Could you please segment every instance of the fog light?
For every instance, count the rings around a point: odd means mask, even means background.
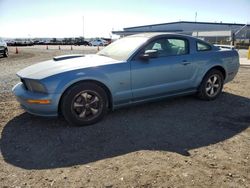
[[[38,100],[31,99],[27,100],[28,103],[37,104],[50,104],[51,103],[50,100],[45,99],[41,100]]]

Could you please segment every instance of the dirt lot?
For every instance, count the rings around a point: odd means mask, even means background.
[[[0,129],[1,133],[0,142],[1,153],[0,158],[0,187],[133,187],[249,187],[250,181],[250,66],[242,66],[235,80],[224,87],[224,91],[218,100],[207,102],[199,100],[192,96],[166,100],[123,109],[112,112],[101,122],[93,126],[85,127],[70,127],[62,118],[56,119],[49,119],[32,116],[24,112],[19,106],[11,92],[11,87],[18,82],[15,72],[22,68],[39,61],[49,59],[56,55],[72,53],[93,53],[97,49],[79,47],[72,51],[68,48],[60,51],[56,48],[47,50],[41,47],[19,49],[19,54],[13,54],[15,49],[11,48],[10,58],[0,58]]]

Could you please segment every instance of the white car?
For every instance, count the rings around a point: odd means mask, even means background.
[[[90,40],[90,45],[93,46],[104,46],[108,45],[108,42],[106,40],[100,39],[96,39],[91,41]]]
[[[6,42],[2,39],[0,37],[0,54],[4,56],[4,57],[8,57],[8,50]]]

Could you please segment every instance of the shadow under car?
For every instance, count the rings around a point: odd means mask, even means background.
[[[230,138],[248,128],[250,123],[250,99],[228,93],[223,93],[217,100],[208,102],[195,99],[192,97],[184,97],[165,100],[160,102],[143,104],[143,105],[126,108],[109,113],[107,117],[100,122],[94,125],[85,127],[75,127],[69,126],[62,118],[52,119],[37,117],[24,113],[14,118],[7,123],[3,129],[0,142],[1,151],[4,159],[7,163],[26,169],[49,169],[84,164],[104,159],[118,156],[141,150],[153,150],[180,153],[178,154],[189,156],[189,150],[206,146],[220,142]]]

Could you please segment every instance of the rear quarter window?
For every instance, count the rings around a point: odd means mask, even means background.
[[[196,47],[197,51],[210,51],[212,49],[210,45],[205,43],[206,42],[202,42],[198,41],[197,43],[196,41]]]

